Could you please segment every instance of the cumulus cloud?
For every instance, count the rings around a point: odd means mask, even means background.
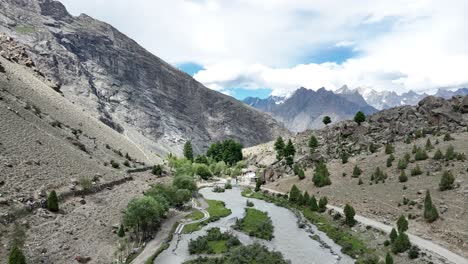
[[[86,13],[112,24],[157,55],[172,63],[189,61],[201,64],[205,68],[194,77],[212,89],[225,92],[230,89],[242,87],[248,89],[272,88],[275,95],[285,95],[302,86],[312,89],[323,87],[335,89],[346,83],[351,87],[368,86],[380,90],[391,90],[402,92],[411,89],[419,91],[431,91],[440,87],[450,88],[468,85],[468,44],[468,18],[463,12],[468,9],[468,1],[462,0],[439,1],[435,0],[384,0],[380,1],[364,0],[345,1],[337,0],[238,0],[227,1],[207,0],[176,0],[172,1],[154,0],[79,0],[62,0],[73,14]],[[349,58],[340,63],[333,62],[317,63],[305,58],[312,58],[327,47],[341,47],[350,48],[358,52],[356,57]]]

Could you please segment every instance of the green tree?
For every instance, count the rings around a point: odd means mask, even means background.
[[[373,142],[371,142],[371,144],[369,146],[369,150],[371,153],[375,153],[377,150],[377,148]]]
[[[310,153],[314,153],[316,148],[318,147],[318,142],[317,138],[313,135],[312,134],[309,140],[308,145],[310,149]]]
[[[349,156],[347,152],[343,151],[341,155],[341,159],[343,164],[346,164],[348,162]]]
[[[354,117],[354,121],[359,125],[366,120],[366,116],[365,115],[362,111],[358,111],[355,115]]]
[[[204,155],[200,155],[196,156],[196,157],[194,161],[196,163],[208,165],[209,163],[207,157]]]
[[[117,235],[122,238],[123,237],[125,236],[125,230],[123,224],[121,224],[118,230]]]
[[[399,182],[403,183],[408,181],[408,178],[404,170],[402,170],[400,174],[398,180],[399,178]]]
[[[393,258],[390,254],[391,253],[387,253],[385,260],[385,264],[392,264],[394,263]]]
[[[286,157],[286,161],[287,165],[292,166],[294,158],[296,151],[294,146],[291,140],[292,139],[289,139],[287,144],[284,149],[284,156]]]
[[[125,212],[124,217],[124,224],[129,227],[133,228],[134,231],[137,237],[145,239],[156,230],[159,224],[164,213],[162,206],[151,197],[147,196],[144,196],[139,198],[135,198],[130,201]]]
[[[454,148],[451,144],[447,149],[445,154],[445,158],[447,161],[452,160],[454,160],[455,159],[457,155],[455,151],[454,152]]]
[[[408,222],[405,217],[406,216],[401,215],[397,221],[397,227],[398,231],[400,234],[403,233],[408,230]]]
[[[453,188],[453,185],[455,181],[455,178],[451,172],[452,171],[444,171],[440,181],[439,186],[440,191],[443,191],[448,190]]]
[[[316,212],[314,211],[318,211],[318,206],[317,201],[315,197],[316,196],[312,196],[309,200],[308,206],[310,210]]]
[[[345,220],[346,224],[349,226],[354,226],[356,222],[354,218],[355,214],[355,211],[353,207],[348,204],[346,204],[344,208]]]
[[[262,180],[259,178],[257,178],[256,183],[255,192],[259,192],[261,190]]]
[[[159,165],[154,165],[152,169],[152,174],[157,176],[161,176],[162,174],[162,166],[158,164]]]
[[[289,201],[297,205],[300,200],[302,195],[300,191],[297,187],[296,185],[293,185],[290,192],[289,193]]]
[[[329,116],[325,116],[325,118],[324,116],[322,122],[326,125],[327,125],[332,122],[330,117]]]
[[[302,180],[305,178],[305,174],[303,169],[300,169],[298,175],[299,179]]]
[[[391,155],[387,158],[387,167],[391,167],[393,162],[395,159],[394,155],[393,154],[389,154]]]
[[[425,160],[429,157],[428,156],[425,150],[420,148],[418,148],[415,154],[415,160],[419,161],[421,160]]]
[[[391,243],[394,243],[396,240],[398,236],[398,234],[396,230],[394,229],[396,228],[392,228],[392,229],[389,236],[390,238]]]
[[[173,186],[174,186],[178,189],[186,189],[192,191],[198,190],[195,182],[193,178],[192,177],[182,176],[176,176],[173,181]]]
[[[210,170],[206,164],[197,164],[193,167],[195,167],[195,174],[201,177],[202,179],[207,180],[213,176]]]
[[[395,241],[392,246],[392,249],[393,253],[397,254],[398,253],[402,253],[410,249],[411,248],[411,244],[410,242],[407,234],[403,232],[401,232],[398,236],[398,237]]]
[[[240,143],[230,139],[228,139],[223,141],[212,144],[206,153],[206,156],[213,158],[216,162],[223,161],[227,164],[231,165],[235,165],[235,164],[243,159],[242,150],[242,146]]]
[[[437,149],[435,153],[434,154],[433,159],[436,160],[441,160],[445,157],[444,156],[441,151],[440,149]]]
[[[399,168],[397,169],[403,170],[407,168],[408,164],[408,162],[404,159],[399,159],[397,167]]]
[[[411,170],[411,176],[415,176],[423,174],[422,173],[422,171],[420,167],[419,168],[419,164],[415,164],[417,165],[412,169]]]
[[[393,152],[394,154],[394,147],[389,141],[385,146],[385,153],[388,155],[392,154]]]
[[[322,197],[319,201],[318,207],[318,211],[322,213],[326,211],[326,207],[328,203],[328,201],[326,197]]]
[[[430,139],[428,138],[425,145],[425,149],[428,151],[430,151],[434,148],[432,144]]]
[[[362,173],[362,171],[356,164],[353,169],[352,177],[354,178],[358,178]]]
[[[321,187],[328,185],[331,185],[331,181],[329,177],[330,174],[325,163],[321,162],[316,165],[316,166],[314,174],[313,179],[312,179],[316,187]]]
[[[183,153],[185,158],[191,161],[193,161],[194,157],[193,153],[193,149],[191,141],[187,141],[184,145]]]
[[[58,212],[59,210],[58,198],[56,193],[54,189],[53,191],[51,191],[47,199],[47,207],[49,211],[54,212]]]
[[[424,204],[424,218],[425,218],[427,222],[431,223],[437,220],[439,216],[438,213],[437,209],[435,207],[432,202],[431,196],[429,190],[427,190]]]
[[[308,205],[310,201],[310,196],[307,191],[305,191],[303,197],[303,203],[302,205],[308,206]]]
[[[276,156],[278,161],[282,160],[284,156],[285,144],[283,139],[280,135],[280,137],[278,137],[274,145],[275,151],[276,149],[277,154]]]
[[[26,259],[22,251],[17,245],[13,246],[10,252],[8,260],[8,264],[26,264]]]

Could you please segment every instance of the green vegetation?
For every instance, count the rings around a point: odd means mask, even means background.
[[[93,184],[91,178],[86,176],[84,176],[80,178],[79,181],[80,186],[84,189],[82,190],[90,190],[93,186]]]
[[[297,187],[296,185],[293,185],[289,193],[289,200],[291,203],[298,204],[302,199],[302,195],[300,191]]]
[[[408,161],[405,159],[399,159],[397,167],[398,167],[398,169],[402,170],[406,169],[408,165]]]
[[[327,197],[323,197],[319,200],[318,207],[318,212],[322,213],[326,211],[326,207],[328,203],[328,201]]]
[[[435,153],[434,154],[433,159],[436,160],[441,160],[445,157],[444,156],[441,151],[440,149],[437,149]]]
[[[201,227],[207,224],[207,223],[216,221],[231,214],[231,210],[225,207],[225,203],[221,201],[213,200],[205,200],[208,204],[208,208],[206,209],[211,217],[207,220],[199,223],[188,224],[190,225],[185,225],[183,231],[185,233],[190,233],[201,229]]]
[[[353,169],[352,177],[354,178],[358,178],[362,173],[362,171],[356,164]]]
[[[120,168],[120,167],[119,163],[114,160],[111,160],[110,163],[112,167],[116,169]]]
[[[234,228],[243,232],[251,236],[252,236],[267,240],[271,240],[273,237],[273,232],[274,228],[271,219],[266,212],[263,212],[256,209],[250,208],[246,208],[245,211],[246,213],[243,219],[237,219]]]
[[[117,235],[122,238],[123,237],[125,237],[125,229],[123,225],[121,224],[117,232]]]
[[[389,155],[394,153],[394,146],[390,143],[388,142],[385,146],[385,154]]]
[[[344,208],[345,219],[345,223],[349,226],[351,227],[355,225],[356,221],[354,218],[355,214],[355,211],[353,207],[348,204],[346,204]]]
[[[26,264],[26,259],[22,251],[19,247],[15,245],[11,250],[8,259],[8,264]]]
[[[404,216],[402,214],[397,221],[397,228],[399,233],[402,233],[407,231],[408,229],[408,222]]]
[[[415,176],[423,174],[422,173],[422,171],[418,164],[412,169],[411,170],[411,176]]]
[[[446,141],[450,141],[455,139],[450,135],[450,134],[448,131],[444,136],[443,140]]]
[[[309,140],[308,145],[310,149],[310,152],[311,154],[315,152],[315,151],[318,146],[318,142],[317,138],[313,135],[312,134]]]
[[[330,174],[327,168],[325,163],[321,162],[316,165],[316,166],[314,175],[312,180],[317,187],[322,187],[327,185],[331,185],[331,181],[329,177]]]
[[[228,180],[225,185],[224,188],[227,189],[232,189],[232,185],[230,180]]]
[[[436,207],[433,205],[431,197],[429,190],[427,190],[424,204],[424,217],[427,222],[431,223],[437,220],[439,216]]]
[[[183,152],[184,157],[188,160],[193,161],[194,157],[192,144],[191,141],[187,141],[184,145]]]
[[[19,25],[15,27],[16,32],[20,34],[30,34],[35,32],[35,28],[33,26],[27,25]]]
[[[439,184],[439,190],[442,191],[453,189],[453,185],[455,181],[455,178],[451,172],[452,171],[444,171]]]
[[[398,179],[399,179],[399,182],[403,183],[408,181],[408,178],[404,170],[402,170]]]
[[[369,152],[371,153],[375,153],[377,150],[377,148],[373,142],[371,142],[369,146]]]
[[[383,172],[380,168],[381,167],[377,167],[373,174],[371,176],[371,181],[375,182],[377,185],[380,181],[385,182],[386,178],[388,177],[386,173]]]
[[[163,172],[162,166],[158,164],[159,165],[154,165],[152,169],[152,174],[157,176],[159,176],[157,177],[162,176],[162,170]]]
[[[252,201],[248,200],[247,199],[246,206],[249,207],[253,207],[254,205],[254,203]]]
[[[425,150],[420,148],[417,148],[415,155],[415,159],[416,161],[425,160],[429,157],[428,156]]]
[[[52,212],[58,212],[59,210],[58,198],[56,193],[55,190],[52,190],[49,195],[47,199],[47,209]]]
[[[209,168],[206,164],[200,163],[195,163],[193,164],[194,172],[195,174],[199,176],[203,179],[206,180],[210,179],[213,175]]]
[[[402,253],[410,249],[411,248],[411,244],[407,235],[405,232],[408,230],[408,222],[404,216],[403,215],[398,219],[397,224],[398,234],[397,234],[395,229],[392,229],[392,232],[390,233],[390,237],[392,244],[392,252],[396,254],[398,253]]]
[[[428,138],[426,142],[425,147],[426,151],[430,151],[435,148],[433,146],[430,139]]]
[[[258,264],[262,263],[279,264],[287,264],[280,252],[272,251],[274,252],[269,251],[265,246],[257,244],[253,244],[246,246],[242,245],[242,246],[235,247],[227,252],[224,257],[216,258],[200,257],[196,259],[184,262],[184,264]]]
[[[225,192],[225,189],[223,187],[219,186],[215,186],[212,191],[216,193],[221,193]]]
[[[237,237],[234,236],[227,232],[221,233],[220,228],[212,228],[207,231],[207,235],[199,237],[194,240],[190,239],[189,244],[189,250],[190,254],[218,254],[227,252],[228,250],[241,244]]]
[[[332,122],[330,117],[329,116],[325,116],[324,118],[323,116],[322,122],[326,125],[327,125]]]
[[[306,177],[305,176],[304,170],[300,169],[298,173],[298,176],[300,180],[302,180]]]
[[[207,157],[211,157],[217,162],[223,161],[227,164],[231,165],[235,165],[235,164],[243,159],[242,152],[242,145],[236,141],[228,139],[221,142],[218,142],[211,145],[206,154]]]
[[[274,145],[275,150],[277,153],[276,157],[278,161],[282,160],[284,156],[284,152],[285,144],[283,139],[280,135],[280,137],[278,137]]]
[[[392,264],[394,263],[393,258],[390,254],[391,253],[387,253],[385,260],[385,264]]]
[[[395,228],[392,228],[392,229],[389,235],[391,243],[395,242],[396,238],[397,240],[398,235],[397,230],[396,232]]]
[[[393,154],[389,154],[391,155],[387,158],[387,160],[386,164],[387,168],[391,167],[393,162],[395,159],[394,155]]]
[[[456,158],[457,154],[454,150],[454,148],[451,144],[447,149],[445,154],[445,158],[447,161],[454,160]]]
[[[294,162],[294,158],[296,151],[294,146],[290,138],[288,141],[288,142],[285,147],[283,153],[286,160],[286,164],[289,166],[292,166]]]
[[[346,164],[348,162],[349,156],[347,152],[343,151],[341,155],[342,164]]]
[[[358,111],[355,115],[354,117],[354,121],[359,125],[366,120],[366,116],[365,115],[362,111]]]

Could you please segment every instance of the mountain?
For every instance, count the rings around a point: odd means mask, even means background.
[[[325,115],[330,116],[334,122],[347,119],[352,118],[356,112],[361,111],[367,114],[375,113],[376,109],[368,105],[358,93],[352,92],[345,87],[341,90],[342,94],[336,94],[323,88],[316,91],[310,90],[302,87],[288,98],[274,98],[270,97],[266,99],[248,99],[244,100],[245,103],[269,113],[278,120],[284,123],[289,130],[298,132],[313,128],[319,128],[323,126],[322,119]],[[344,93],[351,93],[348,95]]]
[[[461,88],[454,91],[446,90],[442,89],[438,89],[438,90],[435,95],[435,96],[440,97],[447,99],[448,99],[454,96],[461,95],[461,96],[468,95],[468,88]]]
[[[0,31],[7,35],[9,40],[15,40],[31,61],[27,62],[42,78],[53,89],[94,117],[106,124],[149,152],[165,154],[170,152],[181,153],[181,145],[188,140],[192,140],[196,152],[201,152],[212,142],[228,138],[236,139],[246,146],[258,144],[272,139],[289,131],[269,116],[245,105],[230,97],[207,88],[189,76],[152,54],[110,25],[83,14],[77,17],[70,15],[61,3],[53,0],[5,0],[0,2]],[[8,57],[8,43],[4,43],[3,55]]]

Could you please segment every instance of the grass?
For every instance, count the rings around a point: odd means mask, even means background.
[[[214,254],[219,254],[227,252],[227,248],[228,249],[226,245],[227,240],[223,240],[219,241],[209,241],[208,244],[211,248],[213,250]]]
[[[231,214],[232,213],[230,209],[226,208],[224,202],[215,200],[206,200],[206,203],[207,201],[209,207],[206,209],[209,213],[210,217],[208,220],[198,223],[189,224],[184,226],[183,233],[192,233],[192,232],[200,230],[202,226],[203,226],[209,223],[209,222],[213,222],[218,220]],[[202,217],[198,218],[199,219],[203,218],[203,214],[200,212],[202,215]],[[194,214],[193,212],[191,215]]]
[[[355,235],[351,233],[352,231],[347,227],[342,225],[341,221],[335,221],[326,215],[324,215],[314,212],[307,208],[299,207],[291,203],[286,198],[267,195],[260,192],[254,192],[250,189],[247,189],[242,192],[242,196],[246,197],[259,199],[293,210],[298,210],[312,223],[321,231],[325,233],[329,237],[336,243],[342,247],[342,252],[354,258],[359,258],[359,260],[373,253],[373,250],[368,248],[365,242],[363,241]]]
[[[246,208],[246,214],[244,218],[236,223],[236,228],[245,233],[252,236],[267,240],[271,240],[273,237],[273,232],[274,228],[271,220],[267,213],[251,208]]]
[[[186,216],[185,219],[189,219],[193,221],[195,221],[203,218],[204,216],[204,215],[201,211],[197,210],[193,212]]]
[[[22,34],[30,34],[34,32],[35,30],[36,29],[32,26],[26,25],[20,25],[15,27],[16,32]]]

